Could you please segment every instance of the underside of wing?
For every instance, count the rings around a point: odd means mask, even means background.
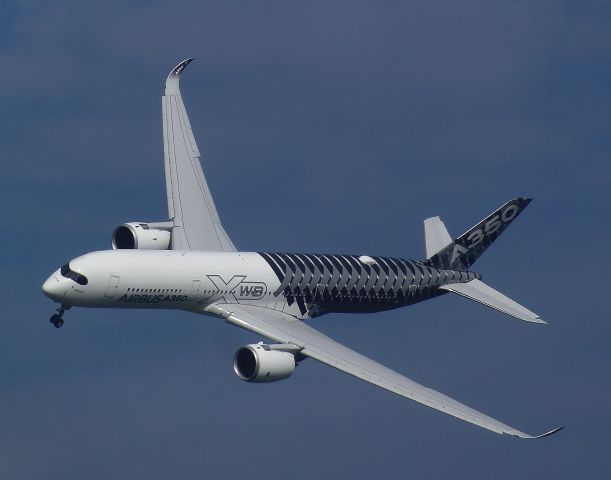
[[[227,304],[217,305],[207,307],[207,312],[223,318],[228,322],[276,341],[297,346],[300,350],[300,354],[317,360],[332,367],[392,392],[499,434],[506,434],[528,439],[544,437],[556,432],[559,428],[538,436],[532,436],[516,429],[429,388],[425,387],[394,371],[340,344],[294,317],[261,307]]]
[[[170,73],[166,81],[165,94],[162,98],[163,128],[166,183],[169,215],[173,222],[172,237],[172,250],[235,251],[235,247],[223,227],[201,167],[199,150],[195,141],[179,88],[179,80],[184,69],[193,59],[187,59],[176,66]]]

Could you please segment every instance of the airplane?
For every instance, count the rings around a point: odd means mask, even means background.
[[[426,259],[422,261],[369,255],[311,254],[238,251],[223,227],[201,166],[199,150],[195,141],[179,87],[180,76],[193,59],[186,59],[173,68],[166,80],[162,107],[165,172],[169,220],[157,222],[128,222],[117,227],[112,234],[112,250],[91,252],[73,259],[52,274],[41,287],[45,295],[61,305],[49,321],[57,328],[62,327],[64,312],[72,307],[115,308],[178,309],[219,318],[228,323],[269,339],[272,343],[254,343],[239,348],[232,359],[236,376],[247,382],[272,382],[288,378],[305,359],[310,358],[389,391],[493,432],[528,439],[548,437],[564,427],[560,427],[539,435],[529,435],[416,382],[342,345],[308,325],[307,320],[330,312],[371,313],[407,306],[451,292],[487,306],[526,322],[545,323],[539,316],[481,281],[481,275],[471,270],[472,265],[530,203],[530,198],[516,198],[507,202],[460,236],[453,240],[439,216],[424,220]]]

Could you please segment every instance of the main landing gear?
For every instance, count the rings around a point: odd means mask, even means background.
[[[49,320],[53,325],[55,328],[59,328],[63,326],[64,323],[63,316],[66,310],[70,308],[70,306],[62,304],[57,310],[58,313],[51,316]]]

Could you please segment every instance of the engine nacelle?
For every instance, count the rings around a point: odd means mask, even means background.
[[[296,365],[295,356],[291,353],[284,351],[272,350],[269,345],[259,344],[252,344],[239,348],[234,355],[234,371],[239,378],[245,381],[261,383],[277,381],[287,378],[294,372]]]
[[[159,250],[165,250],[169,249],[171,240],[171,225],[169,222],[159,223],[151,223],[130,222],[121,225],[115,229],[112,235],[112,245],[113,249],[136,249]]]

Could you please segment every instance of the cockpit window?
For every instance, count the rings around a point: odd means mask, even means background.
[[[61,267],[60,271],[61,275],[74,281],[80,285],[88,285],[88,279],[83,275],[71,270],[68,263]]]

